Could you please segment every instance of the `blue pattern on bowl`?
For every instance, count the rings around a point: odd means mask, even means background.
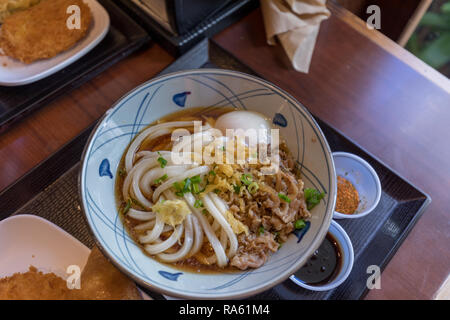
[[[172,273],[165,271],[159,270],[161,271],[158,271],[159,274],[169,280],[173,281],[177,281],[179,276],[183,274],[182,272]]]
[[[189,94],[192,92],[186,91],[174,95],[172,99],[175,104],[181,107],[184,107],[186,102],[186,99]]]
[[[80,175],[80,196],[84,213],[100,248],[113,262],[119,268],[142,285],[175,296],[193,298],[239,298],[255,294],[281,282],[297,270],[320,244],[326,234],[333,212],[336,194],[336,183],[331,153],[320,129],[305,108],[286,93],[264,80],[237,72],[223,70],[203,69],[176,73],[159,77],[138,87],[118,101],[113,108],[109,110],[92,133],[83,155],[83,163]],[[255,110],[277,119],[278,124],[281,128],[281,135],[287,139],[288,146],[301,169],[305,187],[311,187],[325,193],[325,197],[313,211],[313,216],[307,230],[302,233],[302,241],[297,244],[297,237],[293,234],[279,251],[274,254],[265,265],[258,269],[239,272],[211,274],[183,273],[183,277],[178,279],[180,271],[174,268],[171,272],[161,270],[162,265],[166,269],[171,266],[161,264],[145,255],[129,236],[124,228],[117,211],[114,198],[114,179],[97,180],[92,174],[94,168],[100,168],[105,155],[108,155],[109,176],[112,177],[111,169],[117,170],[122,155],[129,143],[138,132],[154,121],[179,109],[180,105],[167,103],[179,93],[189,93],[189,105],[186,104],[186,95],[178,101],[186,107],[205,106],[233,106],[239,109]],[[178,276],[176,281],[161,276],[161,271]]]
[[[295,230],[294,233],[296,236],[298,240],[297,241],[298,244],[303,238],[309,229],[311,224],[310,221],[306,221],[305,223],[305,227],[301,229]]]
[[[105,158],[101,163],[99,167],[99,175],[100,177],[105,176],[109,176],[112,180],[113,176],[110,170],[110,164],[108,160],[108,159]]]
[[[279,126],[283,127],[287,127],[288,124],[286,118],[280,113],[276,113],[273,118],[273,123]]]

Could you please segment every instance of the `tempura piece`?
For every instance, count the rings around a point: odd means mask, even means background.
[[[92,19],[90,10],[88,5],[81,0],[42,0],[40,3],[26,10],[15,13],[5,19],[0,31],[0,46],[3,50],[4,54],[27,64],[40,59],[50,58],[70,48],[86,35]],[[80,9],[80,29],[68,29],[67,22],[70,16],[66,11],[70,5],[77,5]]]
[[[142,298],[134,282],[124,275],[109,262],[103,255],[97,247],[94,247],[91,252],[86,265],[82,271],[81,280],[81,290],[74,290],[77,299],[108,300],[140,300]]]

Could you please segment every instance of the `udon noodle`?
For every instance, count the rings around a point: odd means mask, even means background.
[[[226,163],[226,156],[235,156],[238,148],[229,148],[231,142],[235,147],[240,143],[243,147],[245,158],[249,160],[251,149],[247,141],[227,137],[223,131],[223,123],[219,118],[233,109],[193,108],[187,112],[175,114],[147,127],[136,136],[127,149],[118,170],[117,197],[122,218],[130,233],[148,255],[162,262],[179,265],[206,266],[213,268],[235,267],[239,269],[256,268],[265,263],[271,252],[275,252],[298,225],[310,216],[305,200],[302,180],[298,178],[293,160],[283,141],[280,145],[278,171],[272,174],[262,174],[263,170],[268,168],[268,164],[260,162]],[[206,162],[204,158],[205,151],[216,157],[214,161]],[[185,161],[180,163],[180,150],[186,150],[187,146],[190,151],[183,154]],[[195,121],[201,121],[201,128],[194,133]],[[184,129],[184,135],[174,139],[175,133]],[[261,121],[260,115],[254,113],[250,118],[254,117],[256,122]],[[194,149],[200,142],[201,148]],[[222,132],[216,126],[221,126]]]

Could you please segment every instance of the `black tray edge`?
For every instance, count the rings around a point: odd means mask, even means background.
[[[401,235],[401,236],[394,245],[386,256],[381,263],[381,271],[384,271],[387,266],[410,233],[418,221],[422,216],[428,207],[432,203],[431,197],[424,193],[425,197],[424,202],[411,220],[405,230]],[[364,298],[368,294],[370,290],[366,287],[364,291],[361,294],[361,298]],[[413,184],[409,184],[415,188],[416,188]],[[388,166],[387,168],[391,169]],[[391,172],[395,173],[394,171]],[[406,180],[403,181],[407,182]]]

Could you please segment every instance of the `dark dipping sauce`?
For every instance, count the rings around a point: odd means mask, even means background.
[[[294,274],[298,279],[309,285],[323,285],[331,282],[339,273],[342,265],[342,251],[336,239],[328,231],[327,235],[319,248],[314,253],[312,257],[307,261],[305,265]]]

